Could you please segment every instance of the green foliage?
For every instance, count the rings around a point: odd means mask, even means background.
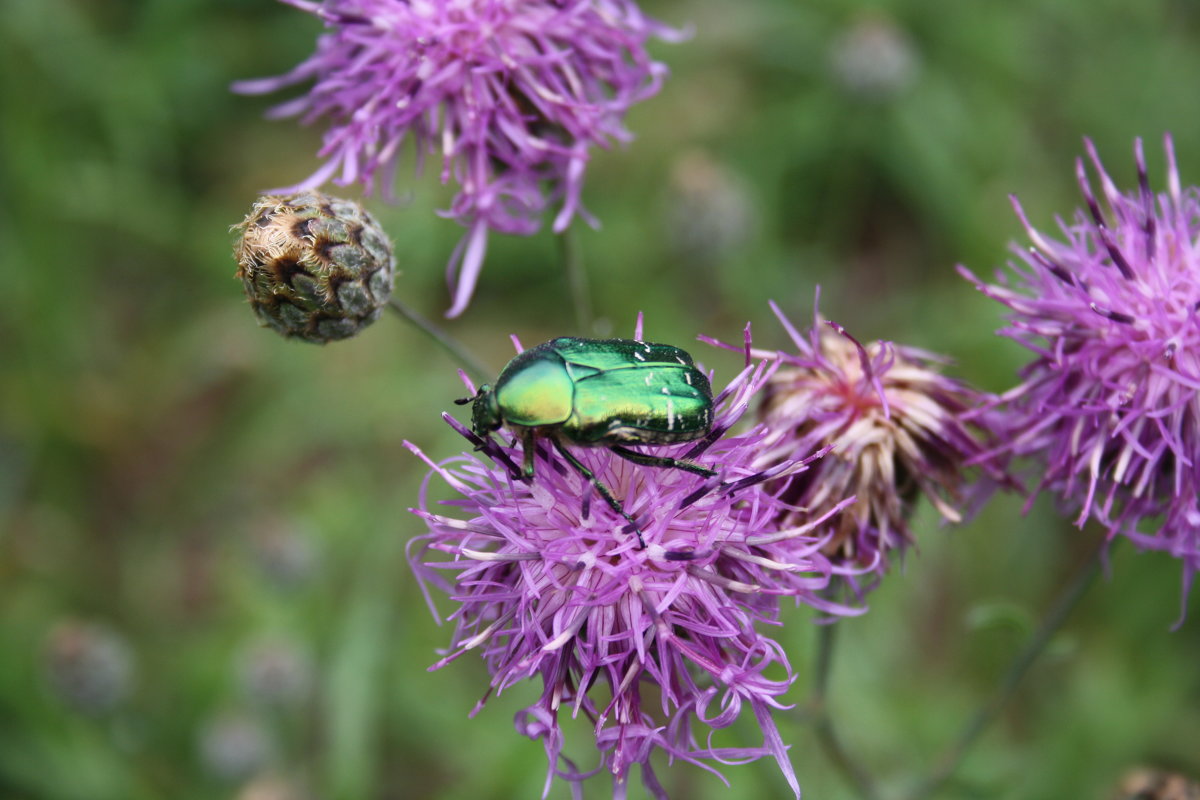
[[[409,513],[424,470],[399,443],[405,438],[440,456],[462,448],[438,418],[463,391],[452,364],[412,330],[386,318],[355,339],[319,349],[259,330],[235,280],[229,230],[260,190],[293,182],[313,171],[319,131],[261,119],[265,101],[229,94],[230,81],[287,70],[310,50],[317,25],[271,0],[152,0],[106,3],[12,0],[0,32],[0,585],[0,796],[51,800],[251,797],[271,780],[293,781],[320,798],[499,798],[539,796],[545,772],[542,748],[511,731],[512,716],[535,692],[507,691],[467,720],[488,679],[476,658],[427,673],[449,630],[433,622],[404,562],[403,543],[421,528]],[[1161,132],[1173,131],[1185,182],[1200,183],[1200,126],[1188,79],[1200,73],[1200,12],[1182,0],[1013,0],[989,3],[825,0],[658,0],[646,10],[673,24],[695,24],[691,41],[651,48],[673,68],[662,93],[630,115],[636,142],[593,157],[584,200],[604,227],[579,235],[598,319],[587,331],[576,323],[559,248],[549,232],[525,240],[494,235],[474,305],[450,329],[497,370],[511,355],[507,333],[535,343],[558,335],[631,336],[636,312],[646,310],[646,338],[678,343],[724,375],[738,360],[688,344],[699,331],[733,341],[748,318],[764,347],[785,341],[766,310],[769,297],[802,320],[820,283],[825,312],[863,340],[884,338],[950,353],[961,376],[993,391],[1010,386],[1022,354],[993,335],[998,314],[953,273],[957,261],[985,274],[1019,232],[1006,195],[1017,191],[1039,228],[1077,205],[1071,164],[1088,134],[1121,184],[1130,185],[1132,138],[1144,136],[1156,187],[1162,184]],[[1027,517],[1005,497],[967,527],[948,533],[926,512],[919,551],[871,597],[872,613],[845,625],[832,701],[849,743],[892,789],[904,786],[957,730],[1092,540],[1039,503]],[[1177,633],[1177,565],[1126,547],[1071,621],[1069,629],[944,795],[996,798],[1104,797],[1127,767],[1153,761],[1200,773],[1199,607]],[[448,198],[431,167],[399,207],[366,201],[397,244],[397,296],[432,317],[448,306],[442,271],[461,229],[431,213]],[[126,696],[106,711],[82,712],[48,680],[51,631],[67,620],[101,624],[118,635],[134,666]],[[265,636],[312,655],[314,679],[306,692],[281,705],[253,695],[238,671],[247,646]],[[728,770],[733,787],[684,764],[663,773],[673,794],[693,798],[781,797],[783,780],[766,764]],[[780,719],[806,797],[849,798],[797,714]],[[837,54],[863,28],[910,61],[894,83]],[[204,741],[231,714],[266,745],[256,761],[246,739],[219,742],[244,763]],[[813,627],[796,611],[783,635],[802,674],[812,649]],[[591,764],[586,746],[569,754]]]

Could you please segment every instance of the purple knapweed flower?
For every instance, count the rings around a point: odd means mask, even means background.
[[[784,524],[790,525],[813,514],[824,515],[852,494],[857,500],[830,520],[833,531],[823,551],[855,590],[868,589],[857,578],[864,574],[882,575],[890,564],[890,555],[901,552],[914,540],[908,522],[918,498],[926,497],[947,522],[960,522],[968,486],[992,486],[992,481],[975,483],[979,470],[970,469],[993,444],[983,421],[967,422],[965,414],[984,405],[984,395],[940,372],[946,359],[923,350],[880,341],[862,345],[835,323],[823,321],[814,303],[814,323],[806,333],[799,332],[773,302],[771,307],[793,342],[797,352],[754,351],[757,356],[775,358],[781,365],[765,385],[757,417],[767,428],[755,465],[759,470],[825,447],[831,451],[804,472],[786,478]],[[999,481],[1002,469],[982,464]]]
[[[446,316],[458,316],[469,302],[481,268],[489,230],[529,236],[540,229],[545,210],[558,206],[552,229],[561,233],[581,210],[580,197],[590,146],[631,139],[621,120],[628,108],[657,91],[667,70],[644,51],[647,38],[677,39],[678,33],[644,16],[633,0],[280,0],[323,19],[330,31],[319,38],[315,54],[284,76],[235,83],[234,90],[250,94],[264,93],[312,80],[308,94],[272,109],[271,117],[299,116],[306,123],[325,117],[330,124],[320,153],[325,165],[288,191],[316,188],[330,178],[343,185],[361,180],[370,192],[378,176],[388,194],[407,136],[412,138],[418,170],[425,156],[441,154],[441,182],[455,182],[459,191],[444,214],[469,228],[448,266],[454,301]]]
[[[1200,199],[1195,188],[1182,189],[1170,135],[1165,137],[1168,191],[1154,196],[1149,185],[1141,140],[1134,145],[1139,188],[1123,195],[1103,168],[1092,143],[1085,139],[1085,149],[1099,177],[1108,212],[1103,211],[1094,194],[1082,158],[1076,160],[1076,172],[1086,205],[1070,222],[1058,219],[1061,240],[1035,230],[1016,199],[1011,200],[1033,246],[1014,249],[1020,261],[1011,261],[1012,283],[1002,274],[1000,284],[986,284],[962,267],[958,270],[983,293],[1011,308],[1008,325],[999,332],[1034,352],[1034,360],[1022,370],[1022,382],[1002,397],[1012,432],[1005,447],[1011,454],[1032,457],[1044,470],[1035,490],[1052,492],[1078,513],[1077,525],[1094,516],[1113,535],[1125,535],[1144,548],[1167,551],[1183,562],[1185,596],[1200,562],[1200,467],[1200,221]]]
[[[678,469],[635,465],[603,448],[571,447],[575,455],[604,483],[641,527],[645,548],[623,519],[546,444],[539,445],[534,479],[521,478],[521,447],[508,435],[483,441],[447,415],[446,420],[491,462],[469,453],[438,463],[407,445],[431,466],[416,512],[430,529],[410,543],[410,559],[423,587],[444,590],[456,604],[453,644],[435,669],[478,649],[493,675],[488,694],[540,676],[541,698],[517,717],[517,730],[542,741],[550,763],[545,790],[556,775],[575,784],[603,769],[612,775],[614,797],[625,798],[630,769],[640,767],[644,784],[655,798],[667,797],[649,763],[654,751],[716,771],[709,761],[727,765],[773,755],[797,797],[799,787],[771,713],[795,678],[784,650],[761,629],[778,624],[780,598],[791,598],[833,614],[858,613],[820,597],[832,570],[814,533],[825,521],[816,517],[789,528],[779,526],[784,501],[764,488],[774,478],[810,469],[811,454],[798,454],[766,471],[754,465],[765,435],[760,426],[738,436],[729,432],[775,369],[772,363],[749,364],[716,399],[714,432],[697,442],[653,448],[653,453],[688,459],[718,472],[712,479]],[[591,720],[602,765],[582,770],[564,756],[559,711]],[[697,728],[727,728],[748,708],[765,736],[761,747],[719,748]],[[435,477],[447,482],[457,497],[437,504],[429,483]]]

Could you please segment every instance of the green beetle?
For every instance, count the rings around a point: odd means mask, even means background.
[[[522,440],[525,476],[533,477],[536,438],[548,438],[560,454],[590,483],[607,503],[633,525],[644,548],[640,528],[607,488],[565,446],[604,446],[619,456],[640,465],[677,468],[710,478],[716,472],[688,461],[638,452],[624,446],[632,444],[662,445],[696,440],[710,433],[713,420],[713,401],[709,381],[686,351],[670,345],[623,339],[604,340],[560,337],[517,354],[501,372],[494,385],[482,384],[475,395],[455,402],[461,404],[472,403],[472,429],[481,438],[506,425]]]

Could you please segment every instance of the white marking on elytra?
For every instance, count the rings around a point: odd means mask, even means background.
[[[670,395],[670,391],[669,391],[668,387],[665,386],[661,388],[661,393],[665,395]]]
[[[685,383],[691,386],[691,381],[690,372],[685,372],[684,375]]]
[[[633,357],[637,360],[641,361],[645,361],[646,360],[644,356],[640,353],[636,351],[633,353]]]
[[[687,362],[679,356],[675,356],[676,360],[679,364],[683,365],[687,365]]]
[[[675,423],[675,417],[673,400],[668,399],[667,405],[668,423],[668,431],[672,431]]]
[[[645,379],[645,385],[648,387],[651,387],[654,376],[654,372],[650,371]]]

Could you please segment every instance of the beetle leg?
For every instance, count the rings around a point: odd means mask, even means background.
[[[689,461],[663,456],[656,456],[638,452],[619,445],[610,445],[608,449],[617,455],[639,465],[666,468],[675,468],[706,477],[714,477],[718,473]]]
[[[640,549],[645,549],[646,545],[640,527],[631,515],[627,513],[621,504],[604,484],[595,477],[594,473],[578,460],[557,438],[552,438],[555,447],[565,460],[583,476],[614,511],[618,513],[628,521],[636,533]]]
[[[523,469],[524,475],[528,478],[534,477],[535,471],[534,461],[536,445],[536,439],[535,434],[532,428],[522,428],[520,436],[521,436],[523,455]]]

